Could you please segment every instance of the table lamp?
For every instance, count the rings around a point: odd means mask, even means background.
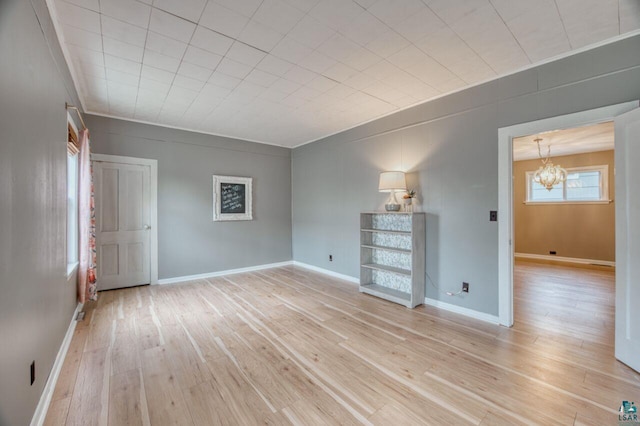
[[[385,211],[392,211],[396,212],[400,210],[400,205],[396,198],[395,190],[406,191],[406,184],[404,172],[398,171],[389,171],[385,172],[381,172],[379,179],[379,192],[390,192],[389,198],[385,204]]]

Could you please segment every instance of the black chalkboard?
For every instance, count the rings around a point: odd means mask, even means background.
[[[246,184],[232,183],[228,183],[220,182],[221,199],[220,212],[222,214],[242,214],[246,213]]]

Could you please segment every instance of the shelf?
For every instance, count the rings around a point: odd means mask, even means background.
[[[379,285],[378,284],[368,283],[369,284],[364,284],[359,287],[359,291],[368,294],[379,297],[407,306],[409,306],[411,302],[411,294]]]
[[[360,266],[371,269],[384,271],[398,274],[400,275],[411,276],[411,272],[412,271],[399,268],[384,265],[374,264],[363,264]]]
[[[359,292],[371,295],[403,305],[408,308],[412,308],[424,302],[425,285],[425,266],[426,260],[425,251],[426,213],[373,211],[360,213],[360,281]]]
[[[362,244],[361,247],[366,248],[372,249],[389,251],[401,253],[406,254],[411,254],[411,250],[407,249],[396,248],[383,246],[374,245]]]
[[[411,231],[397,231],[393,230],[373,229],[366,229],[365,228],[361,229],[362,232],[381,233],[385,233],[401,235],[411,235]]]
[[[398,212],[382,211],[369,211],[367,212],[361,212],[364,214],[380,215],[382,214],[401,215],[411,215],[417,212],[406,212],[402,211]]]

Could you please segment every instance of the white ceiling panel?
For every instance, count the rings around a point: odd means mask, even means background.
[[[225,55],[228,50],[235,41],[231,38],[211,30],[200,25],[196,29],[189,44],[219,55]]]
[[[637,30],[640,26],[640,7],[636,0],[334,0],[54,0],[60,41],[64,45],[82,103],[87,111],[287,146],[297,146],[404,108],[580,48]]]
[[[134,0],[106,0],[100,2],[100,8],[102,14],[143,28],[147,28],[149,23],[149,18],[152,7]]]
[[[265,56],[262,60],[255,68],[278,76],[282,76],[293,67],[292,63],[285,61],[274,56],[269,54]]]
[[[304,15],[303,12],[281,0],[264,0],[261,5],[255,13],[252,18],[266,26],[283,33],[287,33],[301,20]]]
[[[203,12],[203,13],[198,24],[232,38],[237,38],[248,22],[249,18],[237,12],[212,1],[209,1]]]
[[[113,39],[107,37],[103,37],[103,49],[105,54],[108,54],[140,63],[142,62],[143,55],[144,49],[141,47],[126,43]]]
[[[63,25],[63,29],[65,33],[69,39],[69,43],[81,47],[97,51],[103,51],[102,36],[97,33],[88,31],[75,27],[67,25]]]
[[[419,0],[378,0],[377,2],[368,8],[368,11],[390,27],[394,27],[410,17],[420,12],[426,8],[423,2]]]
[[[568,35],[572,48],[577,48],[620,34],[619,21],[618,0],[556,0],[557,5],[563,20],[565,29]]]
[[[204,67],[187,62],[183,61],[180,66],[177,73],[179,75],[187,77],[198,80],[202,82],[207,82],[211,76],[213,72],[211,68]]]
[[[262,51],[250,46],[240,42],[235,41],[225,56],[228,58],[252,67],[255,67],[266,55],[266,53]]]
[[[181,62],[180,58],[175,57],[166,55],[147,49],[146,48],[143,59],[143,63],[146,65],[164,70],[172,73],[176,72]]]
[[[267,52],[273,49],[284,36],[283,34],[251,19],[246,25],[238,37],[238,40],[263,51]]]
[[[182,0],[178,1],[172,0],[154,0],[153,5],[154,7],[165,11],[176,16],[192,22],[198,22],[199,19],[208,0]]]
[[[262,2],[262,0],[213,0],[217,3],[229,9],[248,17],[251,17],[256,11]]]
[[[325,41],[335,34],[335,30],[321,23],[313,17],[305,16],[297,24],[289,33],[288,35],[300,43],[312,49],[316,49]]]
[[[178,59],[182,58],[188,46],[186,43],[149,31],[147,36],[146,45],[146,49],[155,52]]]
[[[101,27],[103,36],[107,37],[138,46],[144,47],[147,37],[147,31],[144,29],[109,17],[105,15],[101,15],[101,21],[102,25]]]
[[[196,24],[158,9],[154,8],[151,14],[149,25],[149,30],[173,39],[184,42],[189,42],[196,28]]]
[[[100,14],[92,10],[75,5],[62,0],[58,0],[55,4],[57,9],[56,15],[62,24],[66,24],[70,26],[93,32],[100,33]]]

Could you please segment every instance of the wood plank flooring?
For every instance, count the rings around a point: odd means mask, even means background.
[[[426,306],[411,310],[358,292],[355,285],[293,266],[164,286],[148,286],[100,293],[98,302],[86,305],[86,319],[78,324],[46,420],[47,425],[230,425],[284,424],[305,425],[345,424],[408,425],[511,425],[530,424],[592,425],[617,424],[617,410],[622,400],[640,400],[640,376],[613,358],[614,273],[521,262],[515,268],[515,326],[511,329],[484,323]]]

